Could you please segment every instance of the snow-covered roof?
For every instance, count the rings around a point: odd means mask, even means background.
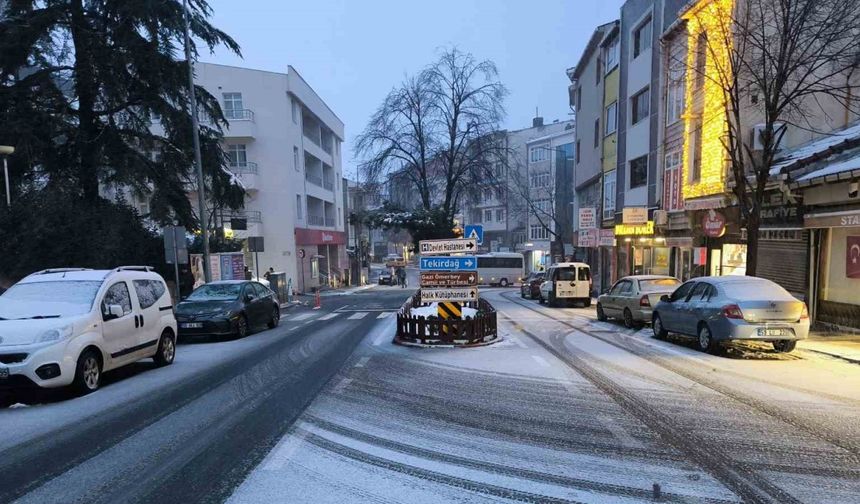
[[[842,144],[860,139],[860,121],[841,130],[836,131],[800,146],[788,152],[777,160],[771,168],[770,174],[775,175],[788,172],[794,169],[848,146]]]
[[[808,183],[812,183],[817,179],[825,178],[828,180],[833,179],[838,180],[842,178],[848,179],[849,178],[860,177],[860,149],[852,149],[852,150],[837,154],[815,163],[815,168],[796,178],[795,182],[805,186]]]

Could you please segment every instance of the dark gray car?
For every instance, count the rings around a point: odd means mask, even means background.
[[[664,297],[655,307],[653,313],[653,329],[656,337],[662,339],[672,332],[695,337],[700,350],[712,353],[717,351],[721,342],[733,340],[761,340],[771,342],[777,352],[789,352],[795,349],[796,341],[807,338],[810,324],[806,305],[792,296],[784,289],[770,280],[745,276],[725,276],[696,278],[684,283],[670,295]]]

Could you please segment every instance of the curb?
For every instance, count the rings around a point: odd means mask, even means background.
[[[844,355],[833,352],[817,349],[802,347],[801,350],[815,353],[843,360],[853,364],[860,364],[860,358],[849,357]]]
[[[418,348],[439,348],[452,349],[465,348],[474,348],[488,346],[499,342],[505,339],[501,336],[498,336],[494,339],[490,341],[468,344],[457,345],[453,344],[434,344],[420,343],[404,340],[401,339],[395,336],[392,342],[402,346]]]

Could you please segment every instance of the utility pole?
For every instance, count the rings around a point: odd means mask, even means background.
[[[7,159],[9,154],[10,155],[15,152],[15,148],[11,146],[4,146],[0,146],[0,154],[3,158],[3,166],[4,172],[5,188],[7,208],[11,208],[11,193]]]
[[[183,0],[185,52],[188,67],[189,89],[189,97],[192,119],[194,158],[198,190],[198,208],[203,246],[203,260],[204,278],[207,283],[211,281],[209,240],[208,233],[208,218],[205,203],[205,187],[202,166],[202,160],[199,136],[199,126],[194,79],[193,63],[191,58],[190,35],[190,24],[187,0]]]

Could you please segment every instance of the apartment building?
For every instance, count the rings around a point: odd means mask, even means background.
[[[349,266],[346,251],[341,147],[344,136],[344,124],[292,66],[282,73],[205,63],[195,65],[197,83],[219,99],[229,126],[224,133],[224,147],[229,160],[229,168],[240,180],[246,191],[246,202],[242,211],[216,216],[217,224],[231,230],[237,238],[264,237],[265,251],[259,254],[260,272],[269,268],[286,273],[297,290],[304,291],[342,279]],[[256,255],[248,254],[248,264],[252,263]]]

